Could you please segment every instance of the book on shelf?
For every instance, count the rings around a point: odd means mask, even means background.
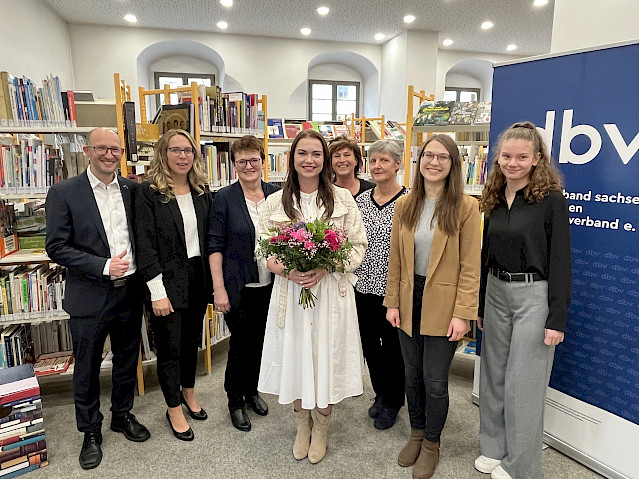
[[[184,104],[170,105],[162,105],[159,112],[153,120],[157,122],[159,129],[159,134],[161,135],[172,129],[181,129],[193,134],[193,129],[192,131],[194,115],[192,106],[189,102]]]
[[[475,189],[479,192],[486,181],[487,175],[487,157],[488,159],[487,149],[482,146],[471,146],[470,149],[465,147],[460,148],[461,159],[462,163],[462,178],[466,187],[475,187],[470,189]]]
[[[268,123],[269,139],[281,139],[285,138],[284,124],[284,120],[280,118],[269,118]]]
[[[367,120],[367,126],[371,129],[367,133],[367,140],[373,140],[374,141],[381,139],[382,139],[382,128],[381,121],[377,120]],[[371,130],[374,136],[375,137],[373,137],[369,139],[368,135]]]
[[[345,125],[341,124],[338,124],[334,125],[335,136],[338,137],[343,136],[348,138],[350,135],[350,129]]]
[[[332,140],[335,139],[336,135],[334,128],[334,125],[328,124],[318,124],[318,130],[319,132],[324,138],[327,142]]]
[[[285,123],[285,128],[286,138],[289,139],[294,139],[297,135],[302,129],[302,125],[297,123]]]
[[[476,115],[474,120],[474,124],[489,124],[491,120],[491,102],[479,102],[477,109]]]
[[[313,130],[317,132],[319,132],[319,122],[317,121],[303,121],[302,124],[302,129],[305,130]]]
[[[397,122],[389,120],[386,122],[391,130],[396,130],[397,133],[395,133],[396,139],[404,140],[406,136],[406,132],[402,125],[401,125]]]
[[[427,126],[432,125],[439,126],[448,125],[450,116],[451,110],[455,102],[449,101],[430,101],[426,100],[421,103],[417,114],[414,120],[414,126]]]
[[[14,208],[12,204],[7,204],[4,200],[0,200],[0,257],[4,257],[18,250],[17,221]]]
[[[135,118],[135,103],[131,101],[125,101],[123,104],[123,122],[124,126],[125,148],[128,162],[138,162],[138,156],[136,134],[137,132]]]
[[[449,123],[451,125],[469,125],[473,124],[475,117],[477,112],[478,102],[455,102],[454,106],[451,112]]]
[[[212,187],[221,187],[229,185],[237,176],[235,169],[231,160],[230,147],[228,142],[206,142],[201,145],[203,158],[206,172],[209,177],[209,185]]]
[[[50,353],[44,353],[39,355],[34,365],[34,369],[36,376],[43,376],[62,373],[67,371],[73,360],[73,352],[69,350],[67,351],[61,351]]]

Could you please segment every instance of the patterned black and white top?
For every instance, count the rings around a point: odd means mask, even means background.
[[[390,243],[393,218],[396,200],[409,192],[404,186],[393,198],[383,205],[378,205],[372,195],[374,189],[366,190],[355,199],[360,210],[366,231],[368,243],[363,262],[353,273],[359,277],[355,287],[358,292],[366,294],[374,294],[380,296],[385,296],[388,270],[388,263],[390,252]]]

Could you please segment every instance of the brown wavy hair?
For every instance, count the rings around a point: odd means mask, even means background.
[[[421,157],[426,148],[431,142],[436,141],[445,147],[450,156],[451,165],[450,172],[446,178],[443,191],[437,201],[433,216],[437,221],[438,227],[447,235],[454,235],[459,230],[459,212],[463,196],[463,185],[461,171],[461,163],[459,149],[456,143],[450,136],[441,134],[430,137],[419,150],[411,191],[407,196],[406,205],[401,214],[400,221],[410,229],[415,229],[422,212],[426,196],[425,182],[420,170]]]
[[[521,139],[532,142],[534,155],[539,155],[537,165],[533,166],[529,175],[530,180],[524,191],[525,200],[531,202],[541,201],[552,190],[561,190],[563,186],[563,178],[549,153],[541,136],[532,122],[525,121],[516,123],[501,133],[493,160],[482,194],[480,202],[481,209],[485,214],[489,215],[498,202],[506,183],[506,179],[499,165],[499,160],[502,145],[506,140],[515,139]]]
[[[333,173],[327,144],[323,137],[317,132],[313,130],[302,130],[295,138],[291,146],[288,165],[288,175],[283,189],[282,200],[282,204],[285,212],[292,221],[300,220],[294,208],[294,197],[299,206],[301,200],[299,178],[294,165],[294,159],[297,146],[300,140],[306,138],[313,138],[318,140],[322,143],[323,157],[323,167],[319,177],[319,183],[317,199],[318,207],[321,203],[325,207],[324,219],[331,218],[334,208],[334,199],[332,181]]]
[[[352,151],[356,160],[356,165],[354,171],[354,177],[358,179],[358,174],[361,170],[363,164],[362,153],[360,148],[355,140],[351,139],[344,135],[341,135],[330,142],[329,147],[329,157],[332,166],[332,158],[333,154],[342,149],[346,148],[350,148]],[[333,172],[333,182],[337,180],[337,175]]]
[[[175,197],[173,190],[174,183],[171,177],[171,172],[168,165],[168,156],[167,151],[171,139],[178,135],[185,137],[189,142],[194,151],[193,165],[187,176],[188,181],[191,187],[200,195],[204,193],[208,188],[208,176],[205,171],[202,155],[199,147],[195,142],[193,138],[186,130],[170,130],[161,136],[155,147],[153,158],[147,173],[145,179],[151,183],[151,188],[161,193],[166,198],[166,202]]]

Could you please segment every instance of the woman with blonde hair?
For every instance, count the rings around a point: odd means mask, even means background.
[[[388,277],[384,304],[387,308],[387,320],[394,326],[400,328],[399,338],[405,369],[405,387],[411,427],[410,439],[399,454],[398,463],[404,467],[413,466],[413,479],[426,479],[432,477],[439,460],[440,437],[447,417],[449,404],[448,387],[449,370],[458,342],[470,329],[470,321],[477,319],[477,296],[479,288],[480,254],[479,207],[475,199],[463,193],[459,148],[448,135],[435,135],[424,144],[419,153],[419,167],[415,170],[411,193],[397,200],[392,227]]]
[[[167,405],[166,417],[174,434],[179,440],[192,441],[195,435],[186,420],[181,405],[184,405],[193,419],[204,420],[208,416],[197,400],[194,391],[197,354],[205,311],[212,292],[206,241],[211,207],[211,197],[200,151],[190,134],[183,130],[170,130],[161,137],[157,144],[146,179],[139,187],[135,204],[136,230],[138,249],[137,266],[150,292],[151,323],[157,348],[157,369],[159,382]]]
[[[496,148],[497,152],[482,195],[481,207],[485,215],[478,327],[483,328],[480,385],[480,455],[475,462],[476,469],[498,479],[542,478],[541,459],[545,395],[553,362],[555,346],[563,341],[571,290],[571,254],[567,203],[562,193],[562,180],[535,125],[530,122],[521,122],[513,125],[502,133]]]

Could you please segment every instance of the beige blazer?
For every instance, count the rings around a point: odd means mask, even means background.
[[[448,237],[437,225],[435,230],[431,248],[423,297],[420,331],[421,335],[446,336],[452,317],[468,320],[477,320],[479,282],[480,278],[480,254],[481,244],[479,208],[477,200],[465,194],[461,204],[459,232]],[[398,198],[395,208],[391,237],[391,248],[386,293],[383,304],[388,308],[400,308],[400,327],[407,335],[412,336],[412,320],[414,273],[414,229],[409,229],[398,220],[407,203],[409,195]]]

